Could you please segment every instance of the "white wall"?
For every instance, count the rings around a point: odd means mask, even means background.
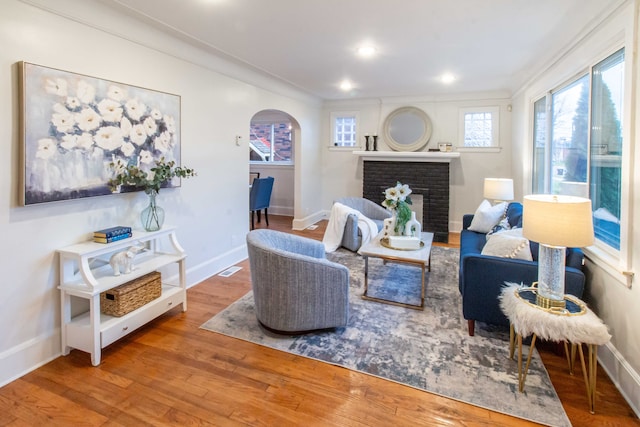
[[[115,195],[23,207],[18,205],[20,165],[18,62],[24,61],[181,95],[182,164],[195,168],[199,176],[183,181],[182,188],[161,190],[158,202],[166,211],[166,223],[177,226],[179,240],[187,252],[187,283],[192,285],[246,257],[245,236],[249,228],[247,180],[249,169],[246,143],[236,147],[235,134],[248,141],[250,119],[257,111],[275,109],[290,113],[301,125],[298,167],[294,191],[317,196],[297,197],[296,213],[304,225],[306,215],[320,210],[319,155],[319,135],[320,101],[294,89],[216,58],[105,8],[101,3],[87,0],[32,1],[2,0],[0,24],[0,143],[6,155],[0,159],[0,234],[2,238],[0,265],[3,274],[0,346],[0,386],[60,354],[58,272],[55,249],[89,239],[93,230],[122,223],[138,226],[138,214],[147,202],[144,193]],[[56,7],[60,14],[42,9]]]
[[[467,213],[473,213],[483,199],[483,182],[485,177],[512,177],[511,164],[511,126],[510,97],[504,93],[485,93],[465,96],[437,97],[389,98],[377,100],[352,100],[340,102],[336,101],[325,103],[323,114],[322,150],[324,159],[323,182],[325,186],[323,204],[324,209],[329,211],[333,201],[342,196],[362,196],[362,161],[350,151],[331,148],[331,133],[330,113],[340,111],[355,111],[359,113],[358,140],[364,150],[364,134],[379,134],[378,150],[390,151],[383,137],[383,123],[388,114],[398,108],[406,106],[414,106],[421,109],[427,113],[433,123],[433,133],[427,145],[421,151],[426,151],[430,148],[437,148],[439,142],[451,142],[455,147],[461,145],[459,114],[461,108],[474,107],[492,107],[496,106],[500,108],[500,132],[499,136],[501,149],[497,152],[490,151],[478,152],[463,151],[459,159],[454,159],[450,165],[450,194],[449,227],[450,231],[459,231],[462,226],[462,216]],[[516,198],[522,196],[516,192]]]
[[[589,66],[604,58],[625,44],[626,79],[624,123],[623,137],[628,149],[623,156],[623,162],[629,166],[629,177],[623,180],[631,185],[631,199],[623,201],[622,206],[632,225],[640,223],[640,201],[636,187],[640,181],[640,153],[637,144],[637,125],[640,121],[640,110],[637,105],[640,98],[640,73],[636,51],[640,41],[634,33],[639,18],[638,11],[639,0],[629,1],[595,30],[589,33],[563,54],[542,73],[519,92],[513,101],[514,127],[514,171],[518,172],[517,180],[524,194],[530,194],[531,190],[532,116],[532,103],[544,95],[545,91],[555,88],[580,73],[586,72]],[[585,252],[588,258],[586,265],[587,281],[585,298],[589,305],[609,327],[612,338],[609,344],[600,348],[598,356],[600,362],[636,412],[640,414],[640,326],[640,287],[637,283],[640,272],[640,254],[637,243],[640,237],[637,227],[631,226],[628,236],[630,252],[629,257],[630,262],[627,266],[624,259],[607,260],[599,255],[600,251],[588,249]],[[621,274],[621,270],[627,270],[637,273],[631,287],[627,287],[627,278]]]

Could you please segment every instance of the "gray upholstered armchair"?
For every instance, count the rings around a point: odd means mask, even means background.
[[[382,229],[384,219],[389,218],[393,215],[390,212],[381,206],[365,198],[359,197],[343,197],[335,201],[356,210],[360,211],[363,215],[375,222],[378,227],[378,232]],[[352,251],[356,251],[360,248],[362,241],[362,237],[358,227],[358,220],[356,215],[349,215],[345,227],[343,238],[341,245],[342,246]]]
[[[273,230],[257,229],[248,233],[247,242],[256,315],[260,323],[267,328],[280,333],[291,333],[345,326],[348,321],[349,272],[348,267],[326,260],[324,245],[318,241]]]

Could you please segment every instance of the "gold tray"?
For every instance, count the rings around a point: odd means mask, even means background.
[[[388,237],[384,237],[380,239],[380,244],[384,247],[395,250],[408,251],[413,251],[422,249],[425,245],[423,241],[420,241],[420,247],[418,248],[398,248],[390,245]]]
[[[567,304],[566,308],[560,308],[556,307],[550,308],[541,307],[535,303],[535,297],[537,294],[538,288],[534,286],[532,287],[525,287],[516,289],[515,295],[529,305],[541,310],[557,315],[570,316],[582,315],[587,312],[585,303],[572,295],[566,294],[564,295],[564,299]]]

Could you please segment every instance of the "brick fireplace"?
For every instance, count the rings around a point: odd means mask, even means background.
[[[414,194],[422,196],[422,219],[423,231],[434,232],[434,242],[448,242],[449,204],[449,162],[399,161],[372,161],[364,160],[363,175],[363,197],[380,204],[384,199],[384,190],[395,185],[399,181],[410,186]]]

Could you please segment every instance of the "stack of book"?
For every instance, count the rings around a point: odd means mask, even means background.
[[[96,231],[95,230],[93,238],[94,242],[101,243],[109,243],[117,241],[128,238],[132,237],[132,231],[131,227],[123,226],[116,226],[105,229]]]

